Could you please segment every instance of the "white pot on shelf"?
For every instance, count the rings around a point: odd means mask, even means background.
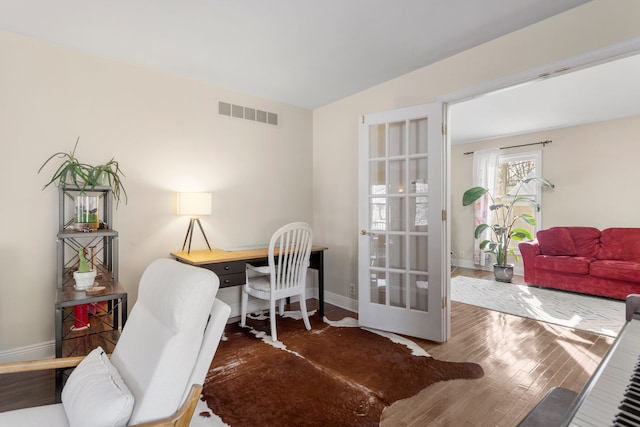
[[[76,283],[77,284],[73,287],[77,290],[85,290],[93,287],[97,272],[95,269],[88,272],[79,272],[77,271],[73,272],[73,276]]]

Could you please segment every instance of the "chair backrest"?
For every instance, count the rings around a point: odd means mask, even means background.
[[[294,288],[306,287],[306,276],[312,245],[312,231],[311,226],[303,222],[294,222],[283,226],[274,233],[270,241],[268,255],[268,260],[271,273],[271,290],[276,293],[281,292],[286,292]]]
[[[168,259],[158,259],[149,265],[142,275],[139,286],[138,297],[112,355],[111,359],[134,396],[135,402],[130,424],[140,423],[170,416],[178,409],[190,387],[195,373],[194,366],[199,365],[198,371],[202,370],[201,350],[208,321],[219,285],[219,278],[209,270],[184,264]],[[204,346],[211,352],[211,343]]]

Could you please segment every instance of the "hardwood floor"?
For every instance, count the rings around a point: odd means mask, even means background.
[[[486,376],[477,380],[457,380],[438,383],[424,390],[416,396],[394,404],[383,413],[381,426],[515,426],[553,386],[560,386],[579,392],[589,378],[612,343],[614,338],[597,335],[453,302],[452,307],[452,336],[450,341],[441,344],[425,341],[415,340],[435,358],[442,360],[475,362],[483,367]],[[485,273],[471,270],[458,269],[454,275],[460,274],[484,278]],[[515,277],[513,283],[523,282],[521,277]]]
[[[427,388],[414,397],[395,403],[386,409],[382,417],[381,426],[515,426],[552,387],[559,386],[580,391],[613,341],[613,338],[587,333],[454,302],[452,306],[452,336],[449,342],[441,343],[414,339],[435,358],[440,360],[474,362],[482,366],[485,373],[483,378],[476,380],[457,380],[439,383]],[[52,373],[0,375],[0,411],[54,402],[54,379]],[[357,317],[354,313],[326,304],[326,315],[329,319],[338,320],[346,316]],[[486,273],[473,270],[458,269],[453,274],[487,278]],[[316,300],[309,300],[309,310],[318,306]],[[521,283],[521,277],[514,277],[514,283]]]

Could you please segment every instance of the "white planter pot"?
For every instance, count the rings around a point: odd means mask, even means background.
[[[75,271],[73,274],[76,284],[74,287],[77,290],[85,290],[93,287],[95,279],[97,272],[96,270],[90,270],[92,271],[82,273]]]

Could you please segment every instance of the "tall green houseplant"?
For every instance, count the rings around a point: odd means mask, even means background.
[[[518,259],[513,248],[509,248],[512,240],[521,241],[534,239],[531,233],[525,229],[517,226],[518,221],[521,220],[530,225],[535,226],[535,218],[531,215],[524,213],[513,216],[514,206],[520,204],[527,204],[537,211],[541,209],[532,197],[518,195],[523,185],[533,181],[544,187],[553,188],[553,184],[544,178],[534,177],[522,180],[517,186],[517,191],[508,203],[496,203],[496,199],[491,194],[488,189],[481,187],[472,187],[463,194],[463,206],[471,205],[487,194],[491,200],[489,209],[494,212],[494,224],[490,225],[485,223],[478,225],[473,232],[476,239],[480,238],[485,230],[490,230],[490,238],[481,241],[479,245],[480,249],[495,256],[496,260],[494,271],[496,280],[510,282],[513,274],[513,266],[508,263],[508,255],[513,254]]]

